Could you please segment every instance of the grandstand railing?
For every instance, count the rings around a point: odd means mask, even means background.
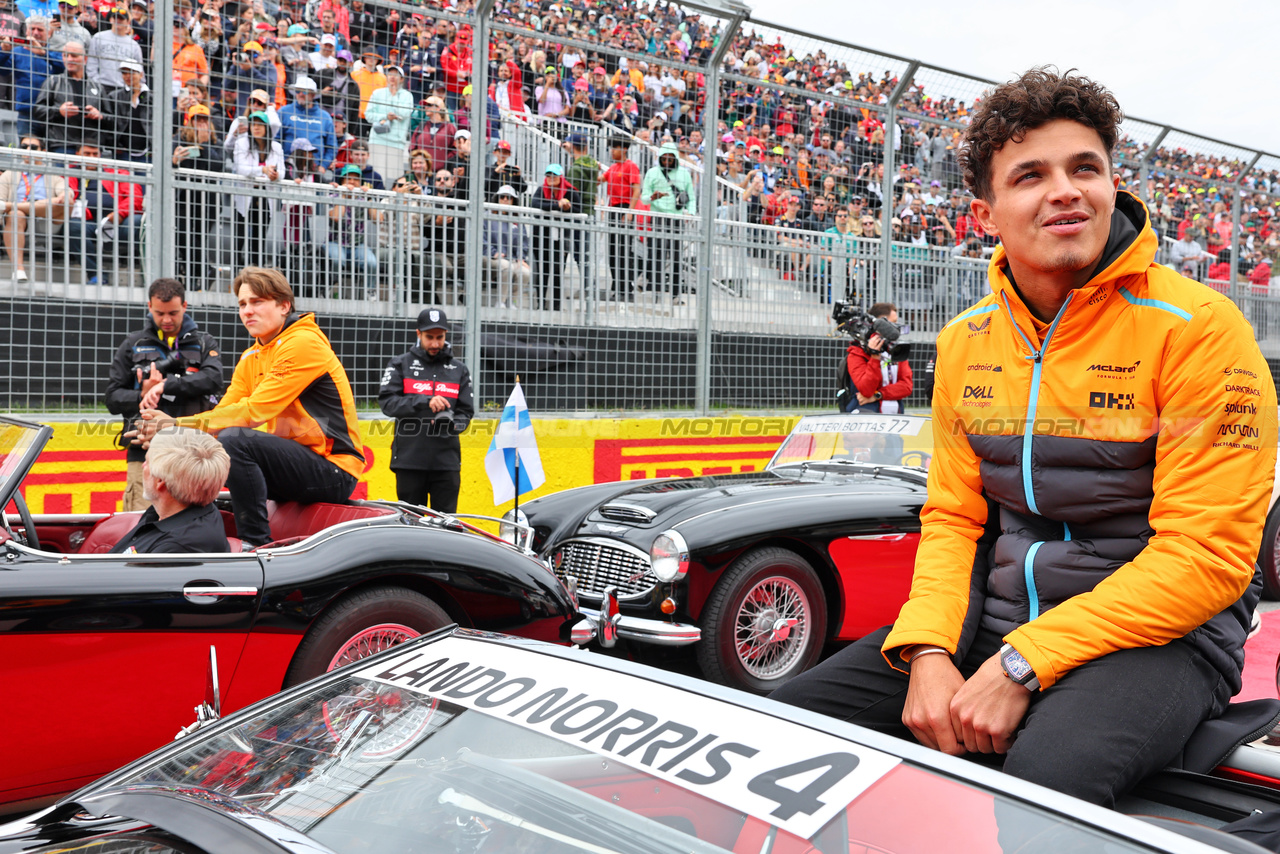
[[[587,153],[608,168],[610,139],[624,135],[642,175],[655,165],[660,139],[610,126],[501,112],[494,140],[476,131],[468,172],[470,195],[453,197],[337,188],[325,182],[263,181],[181,168],[170,161],[175,127],[167,97],[154,99],[152,162],[80,158],[0,148],[0,169],[81,180],[95,168],[104,179],[136,187],[145,204],[124,230],[107,228],[94,240],[83,209],[47,212],[25,234],[25,281],[16,278],[14,258],[0,259],[0,287],[10,320],[0,339],[28,340],[24,317],[67,318],[59,368],[0,389],[0,409],[94,407],[119,328],[87,326],[72,305],[130,306],[126,314],[139,317],[146,281],[177,273],[189,284],[189,304],[235,329],[230,281],[241,267],[257,262],[282,268],[298,290],[301,308],[317,311],[343,360],[361,364],[352,377],[362,402],[375,398],[378,363],[410,342],[409,322],[425,304],[443,305],[450,314],[456,350],[474,366],[480,408],[500,406],[518,366],[538,409],[579,413],[658,411],[704,414],[726,408],[795,410],[828,406],[834,364],[845,345],[829,321],[833,300],[897,302],[911,341],[928,346],[946,321],[985,293],[985,260],[936,238],[933,246],[783,227],[749,203],[744,190],[751,174],[720,155],[722,135],[753,109],[762,121],[828,104],[818,127],[841,137],[849,122],[872,116],[884,123],[884,140],[850,140],[851,167],[839,184],[868,197],[894,197],[904,185],[903,164],[946,194],[960,182],[954,144],[971,106],[994,82],[753,18],[745,5],[714,1],[650,5],[651,26],[609,41],[591,29],[551,36],[528,6],[482,0],[465,14],[392,0],[371,0],[370,5],[473,27],[477,43],[494,53],[515,45],[552,51],[550,65],[572,52],[654,62],[705,81],[704,90],[686,94],[704,149],[682,149],[681,165],[692,174],[698,214],[673,215],[608,208],[602,195],[589,215],[540,211],[532,201],[549,163],[572,163],[562,144],[569,134],[582,134]],[[1180,226],[1167,202],[1170,192],[1202,201],[1192,236],[1203,235],[1205,253],[1225,253],[1218,265],[1196,260],[1187,270],[1240,304],[1269,356],[1280,357],[1280,279],[1246,275],[1253,256],[1267,248],[1247,224],[1280,201],[1280,157],[1131,116],[1114,157],[1125,186],[1148,202],[1161,240],[1158,261],[1172,263]],[[507,141],[527,183],[515,205],[499,206],[484,196],[496,138]],[[486,115],[487,64],[476,63],[470,100],[453,104],[471,116]],[[496,257],[489,232],[528,238],[523,258]],[[897,204],[875,211],[882,233],[896,236]],[[686,54],[666,41],[683,25],[700,45]],[[158,50],[152,81],[170,79],[173,56]],[[168,44],[174,23],[162,14],[155,22],[155,44]],[[884,167],[882,179],[858,179],[860,161]],[[769,62],[802,75],[760,76]],[[0,134],[15,144],[17,130],[3,122]],[[747,60],[752,51],[771,57],[763,66]],[[15,367],[31,362],[10,352]]]

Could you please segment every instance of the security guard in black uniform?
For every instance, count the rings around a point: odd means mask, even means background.
[[[418,344],[390,361],[382,377],[378,402],[383,413],[397,419],[390,468],[396,474],[397,496],[399,500],[447,513],[456,513],[460,483],[461,455],[459,436],[467,427],[474,414],[473,392],[469,369],[459,360],[454,358],[446,339],[449,328],[445,312],[437,307],[420,312],[416,325]]]

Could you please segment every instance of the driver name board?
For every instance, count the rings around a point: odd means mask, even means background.
[[[746,813],[808,840],[852,801],[901,761],[896,757],[785,720],[658,683],[514,647],[445,638],[359,672],[354,675],[423,693],[503,720],[616,761]]]
[[[929,420],[924,418],[882,416],[852,416],[830,416],[808,417],[801,420],[793,430],[792,434],[837,433],[879,433],[914,436],[919,434],[922,427]]]

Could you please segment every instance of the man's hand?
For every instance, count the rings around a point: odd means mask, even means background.
[[[151,386],[149,390],[143,393],[140,404],[140,409],[145,410],[157,409],[166,382],[162,379],[161,381]]]
[[[998,655],[992,655],[956,693],[950,704],[952,722],[967,751],[972,752],[1005,754],[1014,741],[1016,731],[1027,711],[1031,698],[1031,691],[1008,678],[1003,672]]]
[[[174,424],[176,419],[158,410],[150,409],[142,409],[139,418],[135,423],[135,429],[125,433],[125,437],[130,439],[133,445],[139,445],[144,449],[148,449],[151,441],[159,431]]]
[[[874,395],[870,396],[865,395],[860,392],[857,392],[857,399],[859,404],[862,405],[868,404],[874,402],[876,399]]]
[[[59,113],[65,118],[71,118],[79,113],[79,108],[71,101],[66,101],[59,106]]]
[[[141,390],[141,395],[144,400],[153,387],[163,382],[164,378],[157,370],[153,361],[150,365],[150,374],[145,378],[143,378],[141,367],[137,369],[137,375]],[[155,408],[143,406],[142,408]]]
[[[101,112],[95,107],[90,105],[86,108],[85,112],[88,118],[96,121],[101,120],[102,116]]]
[[[433,413],[438,413],[450,407],[449,401],[441,395],[435,395],[429,400],[429,405]]]
[[[951,755],[961,755],[965,747],[959,740],[953,720],[952,705],[957,694],[965,685],[965,680],[948,655],[931,654],[918,657],[910,666],[910,680],[902,718],[903,722],[922,744]]]

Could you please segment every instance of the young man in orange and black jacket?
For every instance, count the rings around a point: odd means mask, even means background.
[[[1141,202],[1119,188],[1110,160],[1122,113],[1109,91],[1082,77],[1035,69],[985,97],[966,133],[965,179],[977,196],[971,207],[985,230],[1003,241],[988,266],[992,293],[952,321],[939,336],[933,414],[934,453],[911,594],[894,625],[867,637],[779,689],[776,698],[915,739],[947,753],[1002,753],[1005,772],[1105,805],[1173,759],[1202,720],[1219,715],[1241,684],[1243,646],[1262,584],[1255,564],[1271,490],[1277,445],[1276,392],[1268,367],[1240,311],[1222,295],[1154,262],[1157,241]]]

